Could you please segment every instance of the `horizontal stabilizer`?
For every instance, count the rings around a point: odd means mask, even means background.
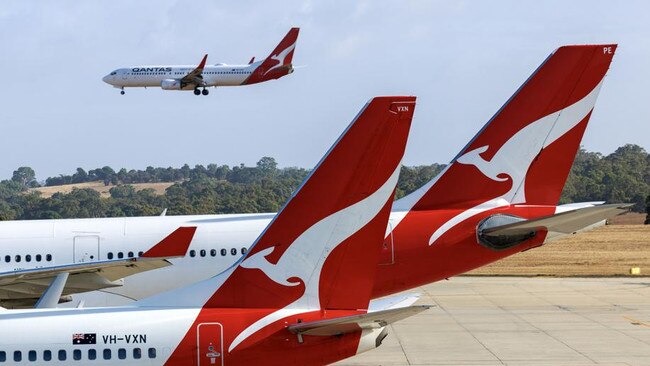
[[[391,309],[402,308],[407,307],[412,305],[419,300],[421,293],[404,293],[377,299],[371,300],[368,307],[368,312],[373,312]]]
[[[333,336],[356,332],[366,329],[374,329],[381,328],[393,323],[417,314],[432,307],[428,305],[419,305],[373,312],[318,321],[294,324],[288,327],[289,331],[295,334],[315,336]]]
[[[588,207],[560,213],[536,219],[517,222],[499,226],[482,229],[481,235],[489,237],[523,235],[527,233],[545,230],[550,233],[571,234],[620,214],[628,211],[634,204],[608,204],[598,206]]]

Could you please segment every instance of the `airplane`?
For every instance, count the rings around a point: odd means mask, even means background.
[[[371,100],[329,151],[297,191],[262,232],[248,253],[227,270],[212,278],[122,307],[4,311],[0,313],[0,364],[52,364],[191,365],[307,365],[326,365],[378,347],[387,335],[387,325],[429,309],[426,305],[412,306],[417,296],[401,295],[390,301],[370,307],[370,299],[379,257],[415,105],[415,97],[378,97]]]
[[[34,299],[24,298],[27,293],[41,293],[60,280],[60,290],[54,302],[37,302],[36,307],[54,307],[61,301],[71,301],[69,294],[109,288],[123,285],[125,277],[132,275],[170,266],[170,259],[182,257],[186,255],[197,227],[179,227],[160,241],[160,232],[147,237],[133,235],[129,239],[130,243],[148,248],[137,252],[130,252],[110,258],[101,258],[94,250],[99,241],[99,236],[88,233],[79,233],[73,240],[74,252],[60,251],[55,248],[47,248],[44,254],[17,254],[12,257],[4,255],[4,263],[12,262],[14,266],[20,266],[22,261],[28,264],[30,268],[3,268],[0,272],[0,303],[7,302],[15,306],[34,306]],[[15,236],[2,247],[9,252],[17,252],[25,239],[30,240],[30,238]],[[37,226],[30,225],[32,238],[46,233],[39,231]],[[152,242],[157,244],[150,246]]]
[[[588,202],[557,206],[559,198],[617,45],[562,46],[553,52],[440,174],[418,190],[395,202],[386,231],[373,299],[407,290],[466,272],[509,256],[604,223],[606,219],[627,210],[628,205]],[[136,274],[125,279],[122,286],[72,295],[65,306],[75,306],[81,301],[90,306],[124,305],[149,296],[208,278],[228,268],[240,259],[275,214],[245,214],[53,220],[0,222],[0,248],[8,248],[9,260],[16,255],[38,254],[47,248],[69,256],[77,233],[92,233],[98,237],[94,250],[96,257],[104,259],[147,250],[146,246],[133,244],[132,235],[154,235],[183,226],[198,227],[187,257],[170,260],[174,265],[151,272]],[[42,294],[43,288],[18,294],[23,302],[36,303]],[[3,307],[16,308],[18,299],[0,302]],[[17,264],[0,262],[0,269],[12,270]],[[19,247],[10,247],[14,237],[25,238]],[[23,261],[21,267],[29,265]]]
[[[193,90],[195,95],[209,95],[208,87],[231,86],[249,85],[277,79],[294,72],[292,61],[299,31],[299,28],[292,28],[268,57],[261,61],[256,61],[254,56],[247,65],[229,65],[222,63],[214,65],[206,65],[208,55],[206,54],[197,66],[185,65],[162,65],[136,66],[117,69],[104,76],[102,80],[116,88],[121,89],[120,94],[125,95],[124,87],[159,87],[165,90]]]

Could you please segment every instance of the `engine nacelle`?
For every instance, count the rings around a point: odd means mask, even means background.
[[[164,90],[182,90],[183,85],[181,81],[176,79],[163,79],[161,83],[161,88]]]

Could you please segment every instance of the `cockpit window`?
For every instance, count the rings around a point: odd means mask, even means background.
[[[111,75],[116,75],[117,73],[117,71],[114,71],[109,74]]]

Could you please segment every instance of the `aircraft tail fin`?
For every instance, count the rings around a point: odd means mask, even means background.
[[[268,57],[263,61],[259,65],[244,82],[243,84],[252,84],[279,78],[293,72],[292,60],[296,45],[299,32],[299,28],[295,27],[289,30],[289,31]]]
[[[374,277],[386,228],[415,105],[415,96],[375,97],[366,105],[255,242],[244,257],[227,270],[212,278],[186,287],[138,301],[138,306],[199,306],[205,308],[308,309],[364,309],[368,306],[374,281]]]
[[[461,209],[485,205],[498,206],[511,204],[556,205],[559,199],[607,71],[614,55],[617,44],[563,46],[551,54],[438,176],[418,190],[396,202],[395,208],[401,210],[429,210],[443,208]]]
[[[368,307],[380,247],[385,231],[415,104],[415,97],[376,97],[369,102],[252,246],[237,268],[206,305],[210,307],[227,307],[280,308],[295,300],[304,308],[325,309],[352,309]]]

